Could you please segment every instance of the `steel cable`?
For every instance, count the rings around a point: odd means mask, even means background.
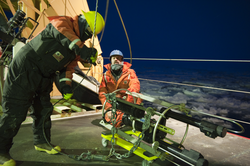
[[[208,59],[168,59],[152,58],[133,58],[133,60],[148,60],[153,61],[151,60],[158,61],[186,61],[201,62],[242,62],[249,63],[250,61],[250,60],[245,59],[247,60],[224,60]],[[109,57],[104,57],[104,59],[109,59]],[[126,59],[131,59],[129,58],[123,58]]]
[[[121,16],[119,9],[117,5],[116,0],[114,0],[114,3],[116,7],[118,13],[122,24],[125,32],[126,37],[128,42],[130,53],[130,62],[132,65],[132,61],[133,57],[132,59],[132,53],[130,41],[126,30],[125,25]]]
[[[147,79],[141,78],[137,78],[140,80],[151,81],[165,83],[179,85],[185,86],[189,86],[203,88],[217,90],[226,91],[237,92],[241,93],[250,94],[250,92],[246,91],[236,90],[230,89],[220,88],[205,86],[200,85],[196,85],[181,83],[172,82],[157,80]]]

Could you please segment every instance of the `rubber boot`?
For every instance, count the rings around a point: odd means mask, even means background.
[[[35,145],[35,150],[48,153],[49,154],[58,154],[61,150],[62,149],[58,146],[53,146],[52,144],[52,148],[49,144],[45,143],[43,144],[39,144]]]
[[[15,160],[14,160],[10,157],[9,153],[0,153],[0,166],[16,166],[16,164]]]

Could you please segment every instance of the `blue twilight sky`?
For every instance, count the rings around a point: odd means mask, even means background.
[[[157,0],[153,1],[145,0],[116,0],[119,9],[129,37],[132,50],[132,54],[133,58],[145,58],[188,59],[209,59],[238,60],[250,60],[250,0],[164,0]],[[217,71],[241,73],[250,76],[250,63],[213,62],[190,62],[168,61],[144,61],[133,60],[132,67],[137,70],[144,70],[145,66],[153,68],[160,67],[164,68],[166,66],[174,68],[193,69],[210,70]],[[106,25],[103,37],[101,41],[101,45],[103,53],[103,57],[108,57],[111,51],[115,49],[120,49],[126,58],[130,58],[130,54],[128,42],[121,22],[113,0],[110,0]],[[105,16],[106,6],[107,0],[99,0],[98,8],[98,12]],[[96,0],[87,0],[91,11],[96,9]],[[108,59],[105,59],[104,63],[109,63]],[[99,38],[102,36],[99,33]],[[128,59],[126,61],[131,62]]]
[[[133,58],[155,58],[178,59],[221,59],[225,60],[244,59],[250,60],[250,0],[208,0],[204,1],[196,0],[157,0],[153,1],[131,0],[116,0],[117,4],[124,22],[130,40]],[[124,30],[114,3],[114,1],[110,0],[106,25],[101,45],[103,52],[103,57],[108,57],[110,52],[114,49],[120,49],[128,59],[130,56],[129,47]],[[207,62],[178,62],[172,61],[168,62],[152,61],[139,61],[133,60],[133,67],[135,68],[139,65],[169,65],[186,67],[200,69],[210,69],[228,71],[246,72],[250,71],[249,63]],[[99,0],[98,8],[98,12],[105,16],[106,4],[106,0]],[[95,10],[96,4],[96,0],[88,0],[90,10]],[[108,63],[107,59],[104,63]]]

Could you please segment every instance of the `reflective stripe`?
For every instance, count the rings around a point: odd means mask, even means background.
[[[130,73],[128,76],[128,79],[130,79]]]
[[[107,84],[106,73],[105,71],[104,75],[104,79],[106,84]]]
[[[72,82],[72,80],[68,78],[63,78],[58,81],[60,82],[64,81],[68,81]]]
[[[80,39],[76,39],[70,43],[69,48],[71,51],[73,47],[78,41],[82,41]]]

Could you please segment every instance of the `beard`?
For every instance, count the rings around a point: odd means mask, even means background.
[[[116,71],[120,71],[123,67],[123,63],[119,64],[112,64],[111,66],[111,70]]]

